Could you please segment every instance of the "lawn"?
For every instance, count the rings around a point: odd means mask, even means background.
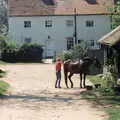
[[[1,80],[0,81],[0,95],[3,95],[7,90],[9,86],[9,84]]]
[[[0,80],[0,95],[2,95],[6,92],[9,87],[9,84],[2,80]],[[0,70],[0,78],[4,77],[7,73],[7,72],[1,69]]]
[[[120,120],[120,93],[118,94],[117,95],[114,91],[113,93],[113,90],[109,91],[111,90],[108,91],[105,89],[101,87],[102,88],[94,88],[93,90],[84,92],[82,94],[83,97],[88,100],[96,104],[96,106],[98,105],[102,107],[104,111],[110,115],[109,119],[107,120]],[[100,74],[99,76],[97,75],[91,75],[86,77],[88,78],[88,79],[95,84],[96,84],[100,83],[103,87],[103,84],[106,83],[102,80]]]

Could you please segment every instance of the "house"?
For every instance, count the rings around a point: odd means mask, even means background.
[[[116,70],[115,69],[115,73],[116,71],[120,73],[120,26],[119,26],[117,27],[113,30],[104,36],[99,39],[98,42],[103,45],[104,51],[104,65],[105,65],[108,58],[110,58],[113,63],[112,64],[116,65],[114,66]],[[117,57],[117,60],[114,64],[114,62]]]
[[[55,55],[55,53],[58,53],[64,50],[67,50],[72,48],[75,43],[79,45],[82,41],[86,40],[90,41],[92,49],[97,50],[95,49],[100,50],[101,46],[96,41],[107,33],[111,31],[111,18],[109,15],[110,13],[109,8],[111,8],[114,4],[114,0],[60,0],[8,0],[8,6],[9,28],[9,38],[17,44],[23,44],[24,42],[31,43],[29,42],[34,42],[42,44],[44,47],[44,57],[51,57]]]

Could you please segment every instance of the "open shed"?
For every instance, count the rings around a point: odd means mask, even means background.
[[[100,39],[98,41],[102,46],[104,50],[104,65],[106,65],[106,63],[115,65],[117,72],[119,72],[120,74],[120,25],[117,27],[109,33],[104,36]]]

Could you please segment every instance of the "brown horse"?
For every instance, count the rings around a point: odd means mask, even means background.
[[[98,68],[102,67],[101,66],[101,65],[97,58],[85,57],[85,58],[79,61],[74,61],[74,62],[71,60],[70,59],[64,62],[63,68],[64,70],[65,83],[67,88],[69,88],[68,85],[67,80],[67,76],[69,79],[71,84],[71,88],[73,88],[73,83],[71,79],[71,78],[73,75],[74,74],[80,74],[80,88],[82,88],[82,74],[84,77],[83,83],[84,89],[86,85],[85,84],[86,76],[88,72],[88,69],[91,64],[93,64]],[[70,73],[68,76],[68,71]]]

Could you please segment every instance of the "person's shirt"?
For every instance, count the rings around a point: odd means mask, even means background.
[[[57,61],[56,64],[56,70],[61,70],[62,61],[61,63],[61,61]]]

